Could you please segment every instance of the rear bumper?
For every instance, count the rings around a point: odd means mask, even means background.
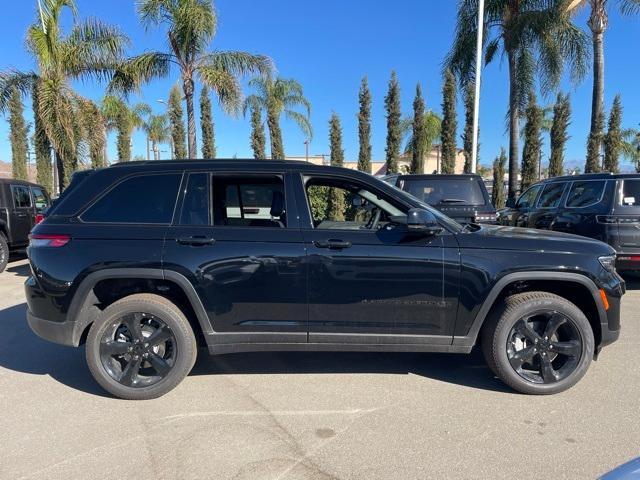
[[[26,314],[28,324],[32,331],[42,339],[55,343],[68,346],[75,346],[79,345],[74,340],[76,328],[76,322],[72,322],[68,321],[64,322],[59,322],[51,321],[36,317],[28,309]]]

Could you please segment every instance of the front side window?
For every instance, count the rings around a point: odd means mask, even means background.
[[[566,207],[580,208],[587,207],[598,203],[602,198],[606,182],[607,181],[602,180],[600,181],[577,181],[572,184],[566,203]]]
[[[541,187],[538,185],[532,187],[524,192],[520,197],[517,202],[517,208],[521,209],[525,208],[529,208],[533,207],[536,198]]]
[[[444,178],[414,179],[409,177],[401,180],[401,188],[420,200],[430,205],[444,205],[451,204],[480,206],[485,204],[485,199],[483,193],[482,188],[477,180],[464,177],[457,179]]]
[[[620,200],[620,205],[627,206],[636,206],[640,205],[640,180],[624,180],[622,184],[622,194]]]
[[[557,183],[550,183],[545,186],[540,197],[538,201],[538,208],[555,208],[559,207],[562,197],[565,188],[566,182],[561,182]]]
[[[214,177],[212,190],[213,195],[214,224],[220,226],[286,228],[286,208],[284,184],[282,176],[226,176]]]
[[[49,206],[49,202],[48,198],[42,189],[38,187],[32,187],[31,189],[35,206],[38,211],[41,211],[45,209]]]
[[[334,179],[311,178],[306,181],[306,189],[309,207],[312,216],[313,224],[316,229],[348,229],[352,230],[369,229],[378,229],[389,223],[402,217],[406,217],[405,213],[389,199],[357,184],[346,181]]]
[[[29,188],[25,186],[16,185],[12,186],[12,191],[14,203],[15,208],[27,208],[31,207],[31,199],[30,195]]]
[[[152,174],[131,177],[119,183],[100,198],[82,214],[81,219],[86,222],[109,223],[160,224],[167,224],[171,223],[177,195],[182,174]]]

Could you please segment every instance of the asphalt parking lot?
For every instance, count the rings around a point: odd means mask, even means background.
[[[533,397],[513,393],[494,378],[479,355],[323,353],[261,353],[211,357],[202,352],[191,375],[174,391],[156,401],[132,402],[110,398],[93,381],[84,362],[84,350],[62,347],[42,341],[30,332],[26,323],[22,284],[29,272],[25,260],[13,261],[0,279],[0,479],[140,478],[179,479],[382,479],[453,478],[593,478],[640,454],[640,283],[631,283],[623,304],[623,330],[620,341],[606,349],[581,382],[568,392],[551,397]]]

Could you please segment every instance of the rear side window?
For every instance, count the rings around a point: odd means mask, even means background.
[[[602,181],[577,181],[573,183],[567,199],[566,206],[568,207],[579,208],[586,207],[597,204],[602,198],[606,183],[603,179]]]
[[[210,220],[209,182],[209,175],[205,173],[194,173],[189,175],[180,218],[180,225],[210,225]]]
[[[555,208],[559,207],[566,184],[566,182],[562,182],[560,183],[552,183],[545,185],[545,186],[538,202],[538,208]]]
[[[419,179],[403,178],[401,181],[401,188],[420,200],[431,205],[443,205],[447,204],[454,205],[485,205],[485,200],[480,182],[476,180],[470,180],[466,178],[456,179]]]
[[[156,174],[154,175],[142,175],[129,178],[118,184],[99,199],[81,215],[81,219],[86,222],[111,223],[162,224],[167,224],[171,222],[176,199],[181,178],[181,174]]]
[[[622,194],[620,200],[620,204],[624,206],[636,206],[640,205],[640,180],[624,180],[622,186]]]
[[[38,187],[33,187],[31,188],[36,209],[40,211],[48,207],[49,203],[48,199],[46,195],[42,189]]]
[[[15,208],[26,208],[31,207],[31,199],[29,189],[28,187],[15,185],[12,188],[13,199]]]

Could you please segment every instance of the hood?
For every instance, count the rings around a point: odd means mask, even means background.
[[[476,231],[460,233],[457,238],[461,248],[474,248],[523,251],[580,253],[602,255],[614,254],[615,250],[605,243],[589,238],[571,234],[544,230],[504,226],[482,225]]]

